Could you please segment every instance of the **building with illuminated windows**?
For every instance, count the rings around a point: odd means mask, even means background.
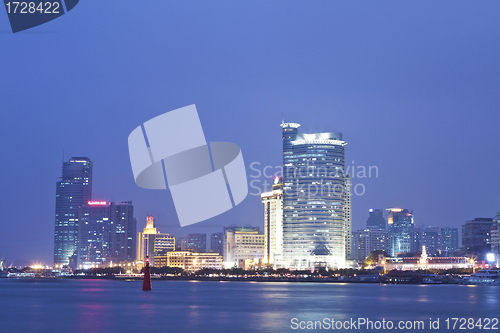
[[[448,255],[455,253],[458,249],[458,243],[459,245],[458,238],[458,228],[452,228],[448,227],[446,228],[442,228],[441,231],[441,245],[440,249],[445,253]]]
[[[77,255],[77,261],[76,266],[79,268],[87,268],[92,266],[107,265],[111,263],[130,262],[135,260],[136,254],[136,222],[133,216],[133,209],[132,202],[121,202],[117,204],[113,202],[99,201],[90,201],[79,207],[79,221]]]
[[[279,177],[275,177],[271,192],[261,193],[261,199],[264,206],[264,255],[263,264],[272,264],[276,267],[281,267],[282,263],[283,239],[283,185]]]
[[[113,226],[112,231],[113,235],[113,239],[111,251],[111,255],[114,262],[132,262],[136,260],[137,256],[137,222],[134,216],[134,209],[131,201],[125,201],[127,202],[112,203],[111,212],[112,210]]]
[[[219,270],[223,268],[223,257],[217,253],[199,253],[188,251],[174,251],[154,256],[154,267],[177,267],[189,272],[195,272],[202,269],[214,269]]]
[[[175,251],[175,237],[171,235],[165,233],[161,233],[155,228],[154,223],[154,216],[147,216],[146,220],[147,222],[142,232],[138,232],[138,255],[137,259],[144,262],[148,255],[151,259],[156,255],[163,254],[171,251]],[[151,263],[154,264],[152,259]]]
[[[491,229],[495,223],[493,218],[475,218],[474,220],[470,220],[465,223],[462,227],[462,245],[466,252],[470,254],[482,255],[487,252],[491,251]]]
[[[197,233],[195,234],[188,234],[187,239],[186,249],[192,250],[194,252],[206,252],[207,243],[206,238],[207,235],[202,233]]]
[[[346,176],[345,169],[344,147],[347,143],[342,138],[342,133],[335,132],[306,134],[299,133],[298,129],[300,125],[295,123],[282,123],[283,151],[283,262],[284,266],[292,269],[312,269],[321,267],[336,268],[346,268],[346,258],[349,254],[351,228],[350,221],[350,211],[349,180]]]
[[[413,211],[409,211],[408,209],[398,208],[390,208],[386,210],[389,212],[387,218],[388,229],[391,239],[391,256],[395,257],[398,254],[409,253],[415,250],[415,247],[419,247],[419,244],[415,244],[414,239],[420,240],[420,234],[417,236],[413,236],[415,235],[413,215]]]
[[[54,265],[69,265],[71,257],[72,263],[76,265],[79,220],[79,207],[85,204],[92,199],[92,175],[93,165],[90,159],[86,157],[73,157],[67,162],[63,162],[61,180],[56,183],[56,201],[55,218],[54,251]]]
[[[223,234],[222,232],[218,232],[216,233],[212,233],[211,238],[211,242],[210,251],[222,255],[223,251],[222,250],[222,242]]]
[[[352,223],[351,212],[352,208],[351,199],[351,191],[352,183],[350,174],[346,173],[345,176],[344,200],[344,217],[345,221],[344,226],[345,250],[346,259],[351,259],[352,245]]]
[[[389,234],[386,230],[374,230],[366,229],[364,230],[360,230],[353,233],[352,241],[353,245],[352,254],[352,258],[358,262],[365,260],[372,251],[383,251],[390,255],[391,252]]]
[[[80,206],[79,215],[78,243],[77,258],[77,265],[79,268],[83,267],[88,268],[94,265],[100,265],[106,263],[107,259],[111,260],[112,224],[111,204],[104,201],[88,201],[87,204]]]
[[[264,235],[260,233],[258,228],[248,227],[243,228],[237,227],[225,227],[223,237],[223,257],[225,268],[237,267],[242,260],[250,259],[257,262],[263,259],[264,255]]]

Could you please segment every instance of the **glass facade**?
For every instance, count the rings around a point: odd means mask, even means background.
[[[441,249],[448,252],[449,255],[454,253],[458,248],[458,228],[442,228],[441,231]]]
[[[90,159],[85,157],[73,157],[68,162],[63,162],[62,175],[61,180],[57,182],[56,187],[55,231],[54,248],[54,265],[68,265],[71,258],[76,265],[78,233],[78,225],[79,207],[91,200],[92,196],[92,163]]]
[[[346,202],[349,198],[344,190],[349,182],[345,175],[344,147],[347,143],[342,140],[342,133],[325,133],[303,134],[298,132],[299,124],[289,123],[281,124],[283,136],[283,266],[295,269],[307,269],[323,267],[336,268],[346,267],[346,238],[347,228],[350,235],[350,218],[346,218],[346,213],[351,213],[346,207]]]
[[[370,209],[369,212],[369,216],[367,222],[367,229],[374,230],[386,230],[386,221],[383,216],[383,212],[382,209]]]
[[[416,236],[416,230],[414,229],[413,212],[407,209],[397,208],[388,208],[389,213],[387,218],[388,228],[391,239],[391,256],[395,256],[399,253],[408,253],[416,250],[419,246],[419,244],[415,244],[414,239],[420,239],[420,235]]]
[[[130,261],[134,261],[137,256],[136,252],[137,236],[137,222],[134,216],[134,209],[131,201],[126,202],[121,202],[117,204],[112,203],[112,208],[113,226],[112,230],[113,234],[112,253],[113,260],[121,262]]]
[[[221,232],[216,232],[218,233],[213,233],[211,236],[211,249],[210,247],[211,252],[218,253],[222,255],[222,243],[223,233]]]
[[[198,233],[196,234],[188,234],[187,239],[187,248],[199,253],[202,252],[206,252],[206,243],[207,234]]]
[[[112,237],[112,226],[111,204],[104,203],[97,205],[84,205],[80,207],[79,222],[79,227],[78,258],[77,265],[79,268],[102,264],[106,262],[111,257]]]
[[[133,209],[132,202],[109,203],[103,202],[95,202],[89,201],[86,205],[80,206],[79,215],[78,246],[77,267],[103,264],[111,262],[117,263],[121,262],[134,261],[136,257],[136,221],[133,215]]]

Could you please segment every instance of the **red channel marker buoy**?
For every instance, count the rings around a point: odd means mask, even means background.
[[[146,264],[144,270],[144,274],[143,285],[142,290],[147,291],[148,291],[152,290],[151,281],[150,271],[149,256],[147,256],[146,259]]]

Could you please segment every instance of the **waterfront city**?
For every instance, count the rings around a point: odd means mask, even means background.
[[[5,2],[0,17],[0,111],[3,126],[0,135],[2,218],[0,224],[0,333],[35,332],[45,333],[240,332],[482,332],[500,329],[500,154],[500,61],[500,1],[390,1],[288,0],[258,1],[88,1],[70,0]]]

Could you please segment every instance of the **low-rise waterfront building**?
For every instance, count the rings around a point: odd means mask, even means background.
[[[223,257],[216,253],[199,253],[187,251],[173,251],[163,254],[154,256],[153,265],[155,267],[176,267],[184,269],[185,271],[194,272],[203,269],[223,269]]]
[[[249,227],[245,228],[235,227],[224,227],[223,244],[223,253],[224,265],[228,268],[237,267],[240,259],[250,259],[254,260],[263,259],[264,255],[264,235],[260,233],[258,228]]]
[[[472,268],[473,264],[470,262],[470,258],[466,257],[426,257],[426,261],[425,266],[421,261],[423,257],[404,257],[400,258],[390,258],[386,259],[384,263],[382,263],[385,270],[389,271],[394,269],[401,270],[435,269],[443,270],[457,268]]]

